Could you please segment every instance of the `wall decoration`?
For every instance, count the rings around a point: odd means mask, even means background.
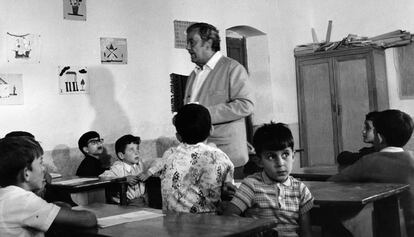
[[[17,62],[26,63],[40,63],[40,35],[30,34],[31,33],[23,34],[18,34],[7,32],[7,61],[11,63]]]
[[[0,105],[17,105],[22,104],[24,103],[23,90],[22,74],[0,74]]]
[[[174,25],[175,43],[175,48],[183,48],[185,49],[187,45],[187,40],[186,29],[191,25],[195,23],[195,22],[182,21],[174,20]]]
[[[61,95],[66,94],[84,94],[89,93],[89,82],[87,70],[87,67],[69,66],[58,66],[59,86],[59,92]]]
[[[86,0],[63,0],[63,18],[67,20],[71,20],[86,21]]]
[[[124,38],[100,38],[101,56],[101,63],[106,64],[127,64],[127,40]]]

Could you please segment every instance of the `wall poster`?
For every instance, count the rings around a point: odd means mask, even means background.
[[[20,105],[24,103],[23,90],[22,74],[1,74],[0,72],[0,105]]]
[[[7,32],[7,61],[11,63],[40,63],[40,35],[37,35],[28,33],[24,34],[19,34]]]
[[[127,39],[123,38],[100,38],[101,59],[101,63],[104,64],[127,64]]]
[[[89,93],[89,80],[88,76],[87,67],[71,66],[58,66],[59,88],[59,94],[63,95],[74,94],[85,94]]]
[[[86,21],[86,0],[63,0],[63,18],[67,20],[71,20]]]

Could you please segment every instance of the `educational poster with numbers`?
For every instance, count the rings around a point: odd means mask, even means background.
[[[186,29],[191,25],[195,23],[195,22],[184,21],[174,20],[174,25],[175,43],[175,48],[181,48],[185,49],[187,45],[187,40]]]
[[[127,64],[127,39],[123,38],[100,38],[101,58],[101,63],[104,64]]]
[[[11,32],[7,32],[7,61],[10,63],[40,63],[40,35],[33,34],[29,33],[25,33],[23,34]]]
[[[86,0],[63,0],[63,15],[64,19],[69,20],[87,21],[86,20]]]
[[[87,67],[71,66],[58,66],[59,88],[59,94],[63,95],[76,94],[85,94],[89,93],[89,81]]]
[[[0,72],[0,105],[20,105],[24,103],[23,91],[23,87],[22,74],[1,74]]]

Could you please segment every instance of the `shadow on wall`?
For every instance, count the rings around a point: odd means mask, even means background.
[[[129,120],[121,105],[115,100],[115,95],[114,88],[116,83],[125,83],[121,81],[114,83],[114,79],[112,73],[107,69],[103,67],[89,67],[90,90],[90,94],[89,94],[91,106],[95,109],[95,118],[90,127],[90,130],[96,130],[103,138],[109,138],[114,141],[123,135],[131,133],[131,125]],[[125,90],[135,88],[131,88],[119,86]]]

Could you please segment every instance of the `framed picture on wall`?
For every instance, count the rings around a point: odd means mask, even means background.
[[[40,48],[41,43],[40,39],[40,35],[33,34],[29,33],[21,34],[7,32],[7,61],[11,63],[40,63]]]
[[[86,0],[63,0],[63,18],[67,20],[71,20],[86,21]]]
[[[184,21],[174,20],[174,28],[175,44],[175,48],[180,48],[185,49],[187,45],[187,37],[186,32],[187,28],[195,22]]]
[[[59,94],[63,95],[78,94],[85,94],[89,93],[89,81],[87,67],[71,66],[58,66],[59,89]]]
[[[123,38],[100,38],[101,59],[101,63],[104,64],[127,64],[127,39]]]
[[[23,91],[23,87],[22,74],[1,74],[0,72],[0,105],[20,105],[24,103]]]

